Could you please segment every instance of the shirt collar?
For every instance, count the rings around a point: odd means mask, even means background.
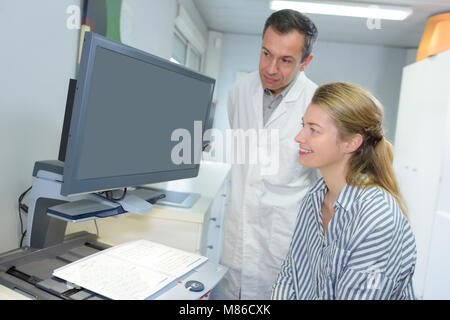
[[[286,96],[290,89],[292,88],[296,81],[298,77],[301,72],[299,70],[295,76],[294,78],[286,88],[278,95],[282,97],[282,98]],[[264,94],[271,96],[273,96],[273,94],[270,89],[264,88]]]
[[[363,193],[364,189],[346,184],[339,194],[334,204],[334,209],[336,210],[340,207],[348,211],[352,206],[355,200],[359,198],[362,193]],[[324,180],[322,176],[315,184],[311,189],[309,193],[316,194],[325,194],[328,189]]]
[[[343,208],[347,211],[351,208],[355,200],[357,200],[360,196],[363,193],[364,189],[346,184],[342,191],[341,191],[336,199],[335,206],[335,210],[337,210],[337,205],[338,205]]]
[[[310,192],[311,194],[316,193],[320,191],[328,189],[323,178],[322,176],[321,178],[316,181],[316,182],[310,190]]]

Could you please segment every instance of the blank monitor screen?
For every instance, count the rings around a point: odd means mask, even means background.
[[[167,61],[92,33],[87,33],[76,91],[66,156],[62,194],[66,195],[131,186],[196,176],[198,172],[198,163],[194,162],[195,154],[201,153],[202,143],[198,147],[194,142],[195,137],[194,128],[194,121],[200,121],[204,124],[208,118],[214,85],[214,80]],[[173,163],[172,150],[181,140],[172,141],[172,134],[178,129],[186,129],[190,135],[189,143],[191,156],[191,161],[179,164]]]

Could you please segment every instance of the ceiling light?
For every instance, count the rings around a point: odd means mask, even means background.
[[[408,7],[382,5],[354,3],[338,2],[315,2],[293,1],[280,1],[272,0],[270,7],[272,10],[291,9],[305,13],[347,16],[377,19],[394,20],[404,20],[414,11]]]

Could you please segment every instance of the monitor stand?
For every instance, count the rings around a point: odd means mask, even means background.
[[[58,204],[47,208],[47,215],[70,222],[81,222],[91,220],[98,218],[103,218],[128,212],[140,214],[146,214],[152,210],[152,205],[155,201],[149,195],[142,198],[135,194],[127,194],[123,199],[114,201],[108,200],[94,194],[88,194],[82,199],[75,201]]]
[[[161,189],[148,187],[138,187],[137,190],[143,189],[163,194],[166,196],[159,200],[157,204],[167,205],[176,207],[187,208],[191,208],[201,196],[201,195],[197,193],[181,192]]]

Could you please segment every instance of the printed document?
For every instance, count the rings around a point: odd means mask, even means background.
[[[206,257],[173,248],[146,240],[137,240],[112,247],[54,270],[53,276],[57,277],[106,297],[119,300],[140,300],[148,297],[172,282],[206,261]]]

